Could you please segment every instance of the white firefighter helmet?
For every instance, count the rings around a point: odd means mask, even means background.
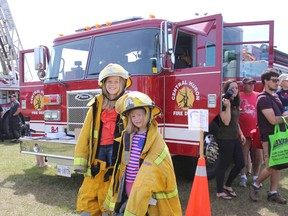
[[[101,71],[99,75],[98,84],[101,88],[103,87],[103,83],[106,78],[112,76],[119,76],[126,80],[126,84],[125,88],[127,88],[131,86],[132,85],[132,81],[130,77],[130,73],[124,69],[121,65],[117,64],[110,63]]]
[[[150,97],[143,93],[138,91],[132,91],[128,93],[119,98],[116,103],[115,107],[116,111],[124,116],[127,116],[127,112],[133,109],[140,108],[147,108],[151,110],[152,118],[154,118],[155,117],[161,113],[161,109],[155,105],[156,104],[152,101]]]

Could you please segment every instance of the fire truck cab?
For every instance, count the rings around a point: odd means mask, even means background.
[[[276,62],[274,56],[273,39],[274,21],[247,22],[243,23],[224,23],[221,13],[180,22],[172,22],[162,19],[133,17],[129,19],[107,23],[77,30],[74,34],[55,38],[51,53],[48,48],[44,46],[20,52],[19,62],[20,66],[21,104],[22,114],[30,117],[31,136],[22,137],[20,147],[22,153],[45,156],[49,161],[58,163],[58,175],[70,176],[72,170],[74,150],[77,138],[88,109],[87,104],[100,90],[97,83],[99,73],[108,63],[118,63],[131,73],[133,83],[129,90],[135,90],[143,92],[150,96],[162,110],[163,114],[158,120],[160,130],[172,154],[183,156],[183,165],[187,177],[193,177],[199,153],[200,132],[188,129],[188,109],[208,109],[209,131],[204,133],[207,146],[207,137],[216,136],[218,124],[214,121],[221,110],[222,84],[225,80],[233,78],[240,82],[243,77],[253,77],[257,82],[258,90],[261,90],[260,74],[266,67],[276,67],[283,72],[287,72],[288,61]],[[208,178],[213,177],[217,166],[217,154],[207,162]],[[38,152],[34,152],[33,148],[36,143],[40,146]]]

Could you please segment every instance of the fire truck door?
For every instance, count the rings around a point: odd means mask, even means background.
[[[35,69],[34,62],[34,49],[24,50],[20,52],[19,57],[19,65],[20,87],[20,100],[19,100],[21,108],[21,112],[25,119],[29,124],[31,135],[44,135],[45,128],[44,127],[44,84],[39,78]]]
[[[221,71],[222,67],[222,30],[223,26],[222,15],[217,15],[209,16],[181,22],[173,25],[175,63],[172,72],[166,73],[165,78],[166,98],[164,99],[165,103],[165,124],[164,133],[165,139],[173,153],[177,153],[182,152],[183,155],[193,156],[193,152],[191,147],[199,144],[199,133],[188,130],[188,109],[207,109],[209,113],[209,121],[218,114],[220,109],[220,102],[222,75]]]

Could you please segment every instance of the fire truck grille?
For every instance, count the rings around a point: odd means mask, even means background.
[[[96,95],[100,93],[100,91],[98,90],[90,90],[88,91],[83,91],[79,92],[79,91],[75,92],[71,91],[72,92],[67,92],[67,133],[73,135],[75,135],[75,129],[78,128],[82,128],[82,126],[89,108],[88,106],[87,108],[87,103]]]

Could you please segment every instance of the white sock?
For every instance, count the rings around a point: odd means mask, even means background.
[[[256,184],[256,182],[252,184],[254,185],[254,186],[258,188],[260,188],[260,185]]]
[[[245,175],[241,175],[241,178],[245,178],[247,181],[247,176]]]

